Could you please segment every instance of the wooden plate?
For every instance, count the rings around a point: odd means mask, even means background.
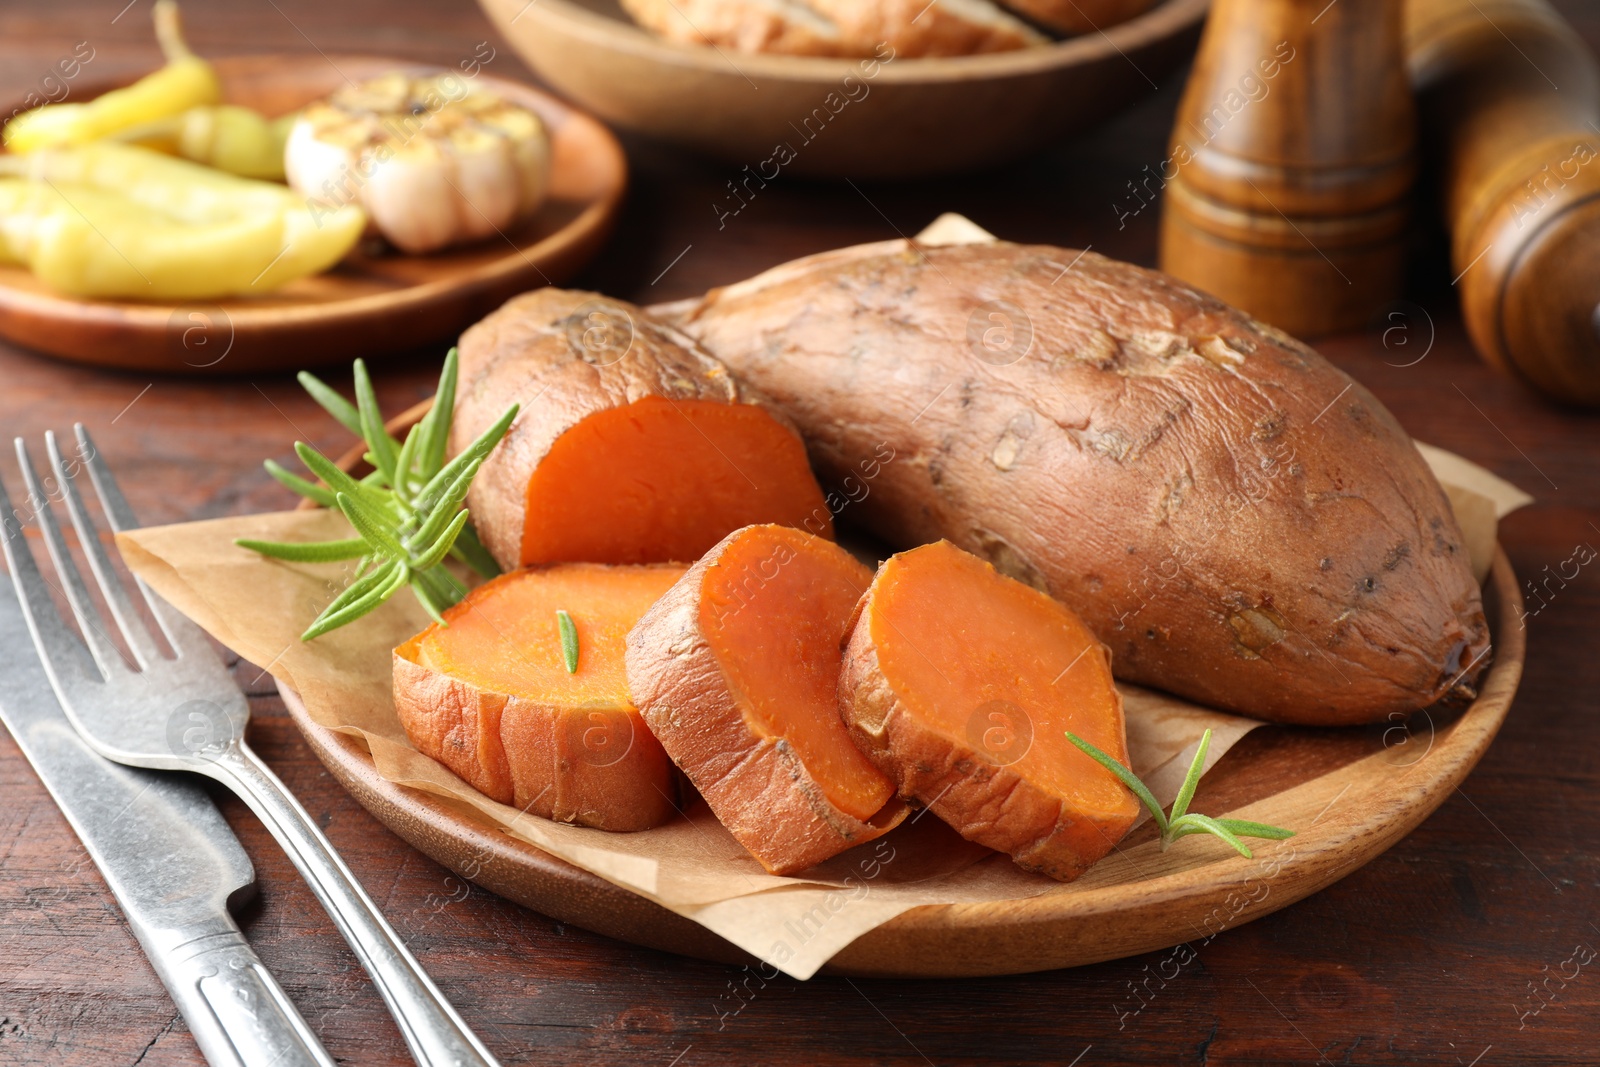
[[[122,368],[224,374],[300,368],[311,363],[373,355],[447,341],[516,293],[569,278],[597,252],[613,223],[626,188],[626,161],[620,145],[601,123],[535,88],[480,73],[474,82],[541,115],[551,133],[553,154],[551,197],[536,217],[495,240],[426,256],[356,253],[331,273],[299,280],[268,295],[180,305],[75,299],[50,292],[22,267],[0,266],[0,336],[29,347],[77,361]],[[273,114],[283,114],[355,81],[396,70],[427,74],[445,69],[379,57],[287,54],[216,59],[226,99]],[[86,98],[114,85],[86,88]]]
[[[1192,50],[1210,0],[1168,0],[1126,23],[1043,47],[983,55],[928,59],[896,58],[868,69],[855,60],[745,53],[667,42],[637,27],[612,0],[478,0],[525,61],[557,89],[612,123],[682,144],[729,161],[731,178],[753,196],[779,173],[864,179],[904,178],[996,166],[1108,116],[1147,95]],[[774,150],[787,143],[794,157],[786,162]],[[729,212],[743,203],[729,195]]]
[[[1409,720],[1351,729],[1260,727],[1227,753],[1203,781],[1194,808],[1216,816],[1250,808],[1246,817],[1297,828],[1297,836],[1283,843],[1262,843],[1251,861],[1220,847],[1189,846],[1160,853],[1148,822],[1080,880],[1044,896],[1002,902],[916,908],[867,933],[834,957],[828,972],[870,976],[939,977],[1019,973],[1092,963],[1199,940],[1289,905],[1345,876],[1398,841],[1443,802],[1486,751],[1512,703],[1526,655],[1518,583],[1504,552],[1498,550],[1485,597],[1496,644],[1495,661],[1474,704],[1451,720],[1423,711]],[[296,695],[280,686],[289,710],[318,757],[364,807],[418,849],[472,882],[561,921],[642,945],[719,961],[752,962],[740,950],[687,919],[511,837],[460,804],[391,783],[379,777],[363,742],[312,723]]]

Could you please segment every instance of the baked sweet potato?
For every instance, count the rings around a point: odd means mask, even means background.
[[[1103,30],[1141,14],[1155,5],[1155,0],[1001,0],[1004,6],[1049,29],[1062,34],[1073,35]]]
[[[709,45],[741,51],[884,59],[962,55],[1015,49],[1048,43],[1042,34],[989,0],[688,0],[621,0],[623,9],[641,25],[670,40],[693,45]]]
[[[1071,606],[1112,649],[1120,676],[1222,708],[1277,721],[1329,725],[1375,721],[1469,692],[1490,648],[1480,595],[1446,497],[1405,433],[1374,396],[1302,343],[1168,277],[1089,253],[1002,243],[933,249],[898,240],[833,252],[790,263],[671,311],[682,328],[786,412],[804,435],[823,480],[865,482],[848,514],[900,547],[946,538]]]
[[[733,532],[691,568],[642,619],[628,638],[627,673],[632,696],[649,727],[728,830],[771,872],[795,873],[889,830],[904,816],[905,806],[894,799],[893,784],[853,745],[836,708],[841,645],[852,609],[871,581],[871,572],[836,544],[791,528],[763,524]]]
[[[393,697],[402,725],[413,744],[491,798],[545,818],[611,830],[643,830],[669,820],[675,811],[677,777],[671,762],[629,701],[624,666],[625,636],[641,616],[685,571],[679,565],[621,566],[571,564],[509,573],[479,586],[444,614],[448,627],[431,626],[394,650]],[[577,671],[567,671],[556,612],[569,613],[578,637]]]
[[[777,522],[832,536],[832,518],[807,463],[804,444],[784,418],[740,388],[720,363],[682,336],[654,322],[630,305],[588,293],[545,288],[515,298],[467,331],[459,342],[461,383],[451,435],[452,452],[465,447],[515,401],[522,412],[475,478],[467,501],[487,550],[505,568],[566,561],[633,563],[695,560],[731,530],[756,522]]]
[[[857,745],[896,783],[900,795],[918,799],[966,838],[1010,855],[1019,865],[1063,881],[1072,880],[1111,850],[1132,825],[1139,809],[1135,796],[1110,773],[1066,740],[1070,730],[1128,764],[1123,713],[1105,648],[1069,609],[944,540],[895,555],[881,567],[853,620],[838,686],[839,708]]]

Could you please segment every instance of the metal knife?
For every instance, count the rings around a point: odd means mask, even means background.
[[[173,773],[133,769],[108,761],[92,751],[67,720],[46,677],[9,580],[0,583],[0,717],[82,841],[118,901],[134,933],[186,1021],[204,1057],[215,1067],[334,1067],[331,1058],[247,942],[228,909],[252,894],[256,877],[251,861],[208,795],[196,784]]]

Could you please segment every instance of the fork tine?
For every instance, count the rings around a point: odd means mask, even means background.
[[[104,598],[129,648],[142,668],[148,668],[161,654],[147,626],[136,612],[120,577],[113,568],[100,537],[98,527],[85,508],[76,485],[76,478],[64,462],[54,431],[47,431],[45,440],[51,467],[60,486],[70,520]]]
[[[29,503],[37,523],[44,536],[49,553],[64,587],[64,592],[78,623],[80,633],[103,677],[108,680],[126,671],[126,665],[120,652],[105,631],[91,599],[87,587],[70,554],[39,481],[28,449],[23,439],[19,437],[14,442],[17,457],[29,495]]]
[[[35,635],[39,653],[52,673],[59,679],[87,680],[92,674],[89,654],[81,639],[65,622],[52,601],[48,584],[39,569],[32,550],[25,542],[22,523],[0,478],[0,522],[3,526],[3,551],[18,599]]]
[[[111,528],[117,533],[138,529],[140,525],[113,475],[83,424],[76,423],[75,432],[79,447],[79,458],[88,468],[91,480]],[[136,575],[135,582],[175,654],[181,656],[191,652],[203,652],[208,655],[214,655],[203,630],[186,616],[177,611]]]

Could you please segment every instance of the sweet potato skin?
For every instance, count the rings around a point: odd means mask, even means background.
[[[615,831],[642,831],[669,821],[676,813],[677,775],[667,755],[631,709],[576,709],[552,706],[491,691],[425,667],[417,661],[421,634],[394,650],[393,689],[396,710],[405,731],[419,751],[440,762],[489,798],[544,818]],[[586,744],[585,731],[606,730],[607,741],[623,751],[620,756]],[[602,716],[598,725],[589,715]]]
[[[460,381],[450,442],[452,456],[496,421],[512,401],[522,404],[520,415],[478,472],[467,497],[474,523],[489,553],[508,571],[520,566],[529,477],[560,435],[590,415],[653,397],[761,406],[786,428],[793,429],[784,416],[735,382],[724,366],[685,336],[647,316],[631,304],[589,292],[545,288],[519,295],[467,330],[460,339]],[[820,496],[806,527],[823,536],[832,536],[832,519]]]
[[[1300,342],[1168,277],[1089,253],[1008,243],[932,249],[897,240],[802,259],[663,312],[793,418],[825,482],[867,481],[849,515],[899,547],[946,538],[1066,603],[1111,647],[1119,676],[1216,706],[1280,722],[1336,725],[1383,720],[1469,690],[1489,651],[1487,626],[1460,532],[1442,490],[1401,428],[1373,395]]]
[[[903,819],[907,808],[893,799],[883,811],[865,822],[840,810],[827,798],[791,746],[782,739],[757,738],[746,724],[745,714],[729,688],[700,621],[701,587],[739,531],[735,531],[699,561],[647,612],[628,637],[627,670],[630,693],[646,723],[671,752],[709,754],[712,758],[685,772],[725,826],[774,875],[800,872],[848,848],[881,835]]]

